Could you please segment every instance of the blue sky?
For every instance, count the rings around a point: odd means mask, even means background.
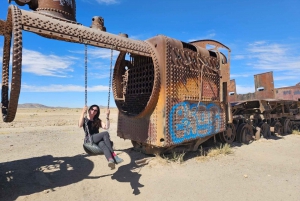
[[[159,34],[165,35],[186,42],[203,39],[211,39],[219,41],[231,49],[231,79],[235,79],[237,84],[237,93],[243,93],[254,92],[254,74],[273,71],[275,87],[292,86],[300,82],[299,74],[300,64],[300,2],[295,0],[279,1],[280,0],[266,1],[251,0],[253,1],[237,0],[226,1],[216,0],[189,0],[185,1],[157,0],[146,1],[130,0],[76,0],[77,8],[77,22],[90,27],[92,16],[103,16],[107,32],[117,34],[121,32],[128,34],[130,38],[145,40]],[[80,107],[84,106],[84,45],[47,39],[29,32],[23,32],[23,64],[22,85],[19,103],[39,103],[49,106]],[[88,105],[93,104],[107,106],[110,59],[110,50],[102,49],[89,46],[88,51],[89,55],[88,68]],[[6,19],[8,5],[7,1],[2,1],[0,9],[0,19]],[[3,46],[4,37],[0,36],[0,46]],[[112,96],[110,106],[115,106],[114,100]],[[28,10],[28,6],[24,5],[21,9]],[[118,53],[114,51],[114,62]]]

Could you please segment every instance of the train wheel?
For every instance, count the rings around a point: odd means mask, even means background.
[[[264,138],[270,138],[271,136],[270,125],[266,124],[268,123],[263,123],[259,126],[261,129],[261,133]]]
[[[132,146],[133,144],[133,149],[139,149],[143,146],[141,144],[136,141],[132,140],[131,139]]]
[[[234,125],[232,124],[228,124],[227,127],[226,131],[219,134],[220,139],[222,143],[226,143],[231,144],[234,140],[236,136],[236,130]]]
[[[274,130],[273,134],[282,135],[283,134],[283,130],[282,125],[280,122],[281,121],[277,121],[272,124],[274,124],[273,128],[274,126]]]
[[[242,123],[239,127],[237,134],[238,137],[238,141],[241,143],[247,144],[251,143],[254,139],[255,138],[254,135],[253,129],[251,125],[244,123]]]
[[[285,119],[284,124],[283,130],[284,134],[291,134],[293,129],[293,122],[290,121],[290,119]]]
[[[237,130],[236,139],[237,142],[241,143],[241,134],[240,136],[241,132],[241,131],[243,127],[245,124],[246,123],[243,123],[239,125]]]

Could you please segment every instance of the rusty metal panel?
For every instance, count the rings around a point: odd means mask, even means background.
[[[267,73],[258,74],[254,75],[255,92],[253,93],[241,94],[237,94],[236,99],[238,101],[254,100],[267,99],[273,99],[275,98],[274,89],[273,72],[265,72]],[[230,101],[232,101],[231,98]]]
[[[228,91],[228,101],[231,102],[237,101],[236,85],[235,79],[231,79],[233,80],[230,80],[227,91]]]
[[[166,128],[167,128],[165,136],[167,145],[179,144],[185,142],[212,135],[225,130],[225,113],[224,106],[220,102],[220,86],[219,63],[217,58],[203,56],[197,53],[195,49],[183,43],[183,48],[176,47],[171,41],[167,39],[167,51],[166,55],[171,55],[167,57],[166,78]]]
[[[28,4],[29,8],[35,11],[44,15],[46,15],[53,18],[57,18],[61,20],[67,20],[76,21],[76,4],[75,0],[63,0],[65,1],[59,0],[51,0],[53,1],[45,0],[25,0],[27,1],[21,0],[14,0],[18,5],[23,6],[27,4]]]
[[[274,89],[273,72],[265,72],[267,73],[258,74],[254,75],[255,87],[255,99],[271,99],[275,98]]]
[[[189,44],[162,36],[151,40],[155,48],[155,58],[149,58],[136,55],[131,55],[130,59],[126,61],[124,53],[121,53],[116,63],[114,74],[113,88],[116,103],[120,111],[118,126],[118,136],[127,139],[160,147],[167,147],[202,138],[224,131],[226,126],[226,114],[225,103],[220,103],[220,68],[217,56],[209,56],[209,53],[203,55],[198,53],[196,48]],[[160,85],[158,99],[156,99],[156,105],[154,110],[150,108],[146,109],[147,103],[152,99],[150,95],[156,92],[153,89],[153,82],[160,77]],[[156,68],[157,65],[159,70],[159,76],[155,76]],[[144,95],[147,97],[143,102],[141,98]],[[157,59],[159,64],[153,65]],[[146,115],[141,117],[143,110]],[[145,84],[147,90],[142,90]]]
[[[183,101],[173,105],[171,109],[167,118],[169,118],[168,132],[167,133],[166,138],[169,144],[178,144],[192,140],[196,139],[201,138],[215,134],[225,130],[225,112],[224,105],[220,103],[214,102],[201,102],[200,104],[187,101]]]
[[[22,24],[24,30],[36,33],[42,36],[53,39],[71,42],[78,43],[83,43],[94,46],[98,47],[107,48],[112,48],[119,51],[123,51],[136,54],[136,55],[151,56],[149,46],[146,42],[142,41],[135,40],[121,36],[116,35],[102,31],[99,29],[89,28],[75,23],[70,21],[64,21],[56,19],[51,18],[38,13],[21,10]]]
[[[296,100],[296,101],[300,100],[300,84],[298,83],[297,85],[289,87],[277,88],[275,90],[275,95],[276,99],[289,100]]]
[[[256,99],[255,93],[248,93],[246,94],[237,94],[237,100],[239,101],[252,100]]]
[[[0,35],[4,35],[6,31],[7,27],[6,29],[6,21],[2,20],[0,20]]]
[[[156,119],[150,118],[150,116],[145,117],[143,118],[139,118],[129,117],[121,112],[119,112],[118,119],[117,131],[117,135],[122,138],[144,143],[151,144],[155,145],[157,140],[156,139],[157,134],[156,125]]]

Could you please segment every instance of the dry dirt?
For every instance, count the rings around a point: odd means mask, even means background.
[[[236,144],[233,148],[233,154],[209,158],[205,160],[199,160],[195,153],[189,153],[185,155],[185,160],[182,164],[176,163],[168,163],[162,159],[155,156],[146,166],[137,166],[134,161],[141,158],[150,157],[132,150],[130,141],[121,139],[116,136],[117,122],[117,110],[112,108],[110,133],[118,154],[125,161],[113,170],[108,169],[104,156],[87,156],[82,149],[83,131],[77,127],[77,122],[81,109],[27,109],[19,108],[15,122],[9,123],[0,123],[0,200],[70,200],[158,200],[252,200],[279,200],[300,201],[300,135],[291,135],[269,139],[261,139],[248,145],[242,145]]]

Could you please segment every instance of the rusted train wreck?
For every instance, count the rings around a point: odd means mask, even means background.
[[[254,93],[242,94],[236,94],[236,85],[235,80],[231,80],[228,88],[229,94],[229,100],[232,106],[233,122],[237,132],[236,141],[244,143],[248,143],[253,140],[260,138],[260,136],[267,138],[276,133],[280,135],[288,134],[292,133],[292,129],[299,130],[300,122],[300,85],[298,84],[292,87],[274,88],[273,73],[270,72],[254,75],[255,91]]]
[[[4,122],[10,122],[14,120],[17,108],[21,84],[22,54],[22,31],[32,32],[46,38],[116,50],[120,53],[115,63],[112,82],[112,87],[116,104],[119,110],[117,135],[122,138],[131,140],[134,147],[142,149],[146,153],[160,152],[183,146],[189,150],[197,150],[199,145],[214,136],[218,136],[222,142],[231,143],[236,139],[240,142],[247,143],[255,138],[254,132],[267,137],[272,132],[280,133],[280,129],[287,133],[298,123],[299,115],[299,101],[283,101],[267,100],[274,97],[274,85],[273,89],[261,79],[258,87],[266,87],[238,103],[238,95],[233,93],[235,86],[230,80],[230,49],[218,41],[208,40],[201,40],[187,43],[162,35],[156,36],[144,41],[127,38],[127,34],[117,35],[106,32],[103,18],[97,16],[92,18],[90,28],[76,22],[76,5],[75,0],[62,1],[42,0],[14,0],[20,6],[27,4],[32,11],[21,10],[16,6],[9,6],[6,20],[0,20],[0,35],[4,36],[2,75],[2,115]],[[12,44],[12,80],[9,82],[9,68],[11,44]],[[260,100],[251,100],[258,96]],[[9,83],[11,85],[9,94]]]

